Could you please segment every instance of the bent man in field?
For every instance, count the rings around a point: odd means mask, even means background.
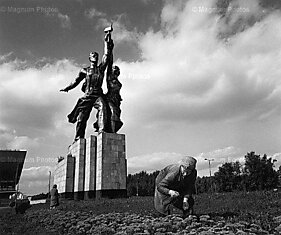
[[[192,157],[186,157],[176,164],[170,165],[161,170],[156,179],[155,186],[154,206],[157,211],[164,215],[169,215],[173,206],[179,209],[183,212],[183,216],[185,217],[188,215],[193,214],[193,210],[194,200],[192,196],[195,192],[195,183],[197,175],[196,166],[196,159]]]

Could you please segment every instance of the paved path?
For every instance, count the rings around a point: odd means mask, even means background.
[[[40,200],[36,200],[32,201],[31,199],[30,203],[31,205],[43,203],[43,204],[46,203],[46,199],[42,199]]]

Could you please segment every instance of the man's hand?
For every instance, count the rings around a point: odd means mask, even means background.
[[[188,197],[184,197],[183,202],[183,216],[186,217],[186,216],[194,214],[194,210],[193,208],[194,204],[194,200],[192,196],[191,195]]]
[[[179,195],[179,193],[178,192],[173,190],[169,190],[169,195],[173,198],[180,196]]]
[[[183,208],[184,210],[188,210],[189,208],[188,198],[185,197],[183,201]]]

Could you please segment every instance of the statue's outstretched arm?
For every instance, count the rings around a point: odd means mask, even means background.
[[[112,41],[111,36],[109,32],[105,37],[104,48],[104,55],[103,55],[101,63],[100,62],[99,68],[104,72],[106,68],[109,64],[112,59],[112,53],[114,46],[113,39]]]
[[[110,88],[111,83],[110,85],[110,83],[113,77],[112,75],[113,59],[113,54],[112,52],[110,56],[108,56],[107,70],[106,77],[107,87],[108,91]]]
[[[72,89],[76,87],[86,76],[86,72],[85,69],[82,69],[80,72],[78,77],[71,83],[66,87],[65,88],[60,90],[62,92],[67,92]]]

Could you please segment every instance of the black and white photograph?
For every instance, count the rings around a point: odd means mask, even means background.
[[[281,1],[276,0],[41,0],[0,0],[0,234],[43,235],[69,234],[138,235],[191,234],[195,235],[236,234],[242,235],[281,234]]]

